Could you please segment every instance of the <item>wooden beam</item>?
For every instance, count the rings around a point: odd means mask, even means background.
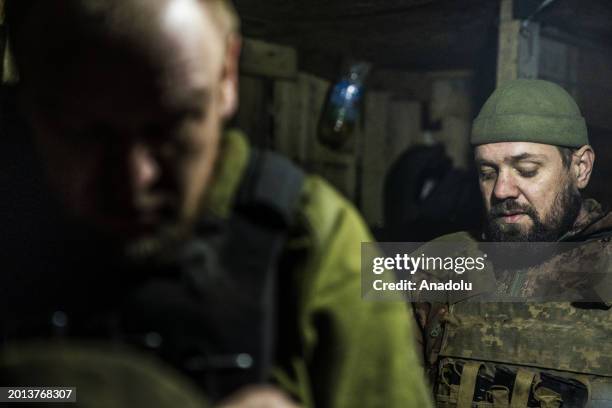
[[[513,0],[501,0],[500,11],[499,44],[498,52],[497,81],[498,85],[508,80],[520,78],[538,78],[538,59],[540,43],[540,28],[538,23],[532,22],[525,26],[522,21],[514,19],[512,13]]]
[[[244,38],[243,45],[241,63],[241,71],[246,74],[254,75],[258,75],[275,78],[288,79],[293,79],[297,76],[298,68],[297,52],[294,48],[270,43],[259,40]]]

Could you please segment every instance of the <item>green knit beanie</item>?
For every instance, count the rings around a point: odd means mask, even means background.
[[[471,143],[475,145],[502,142],[531,142],[570,147],[578,147],[589,144],[585,121],[577,105],[570,95],[561,87],[549,81],[539,80],[518,79],[506,82],[496,89],[485,103],[479,114],[472,124]]]

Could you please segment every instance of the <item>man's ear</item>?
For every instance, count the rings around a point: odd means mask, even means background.
[[[238,85],[239,81],[239,63],[242,41],[241,36],[237,33],[232,33],[227,36],[226,45],[221,82],[221,94],[222,102],[221,111],[223,119],[227,120],[235,113],[238,107],[239,97]]]
[[[572,167],[576,181],[576,186],[580,189],[584,189],[588,185],[592,172],[595,159],[595,155],[594,151],[590,145],[584,145],[573,154]]]

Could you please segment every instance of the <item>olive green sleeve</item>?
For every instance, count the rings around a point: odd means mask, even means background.
[[[323,180],[312,177],[306,180],[303,209],[306,223],[311,232],[310,249],[311,256],[303,271],[303,283],[300,288],[300,328],[303,341],[304,365],[301,370],[306,404],[320,408],[328,407],[341,408],[345,407],[424,408],[431,406],[429,396],[414,345],[414,330],[406,304],[400,303],[365,301],[361,299],[360,254],[362,242],[373,241],[370,233],[356,210]]]

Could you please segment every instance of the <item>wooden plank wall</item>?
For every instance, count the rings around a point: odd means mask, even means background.
[[[539,78],[550,80],[561,85],[575,98],[588,125],[590,142],[594,147],[596,154],[596,159],[594,173],[586,193],[608,205],[612,204],[612,192],[609,187],[609,181],[612,176],[612,49],[607,49],[549,28],[542,32],[539,63]]]
[[[355,149],[356,141],[359,137],[359,129],[354,133],[352,143],[340,152],[331,150],[322,145],[317,138],[317,131],[319,121],[330,85],[328,81],[307,73],[299,72],[295,81],[277,81],[275,85],[274,122],[276,148],[310,172],[320,175],[326,179],[350,200],[355,201],[357,155]]]
[[[425,104],[431,113],[428,120],[439,122],[438,129],[431,132],[431,141],[445,144],[449,154],[458,166],[465,166],[469,155],[468,135],[471,118],[470,91],[470,72],[415,73],[385,70],[375,71],[371,75],[363,106],[363,115],[351,141],[340,151],[333,151],[320,144],[317,139],[317,126],[330,85],[329,81],[305,72],[287,70],[279,73],[278,64],[272,70],[257,66],[265,63],[265,53],[252,52],[259,62],[245,64],[241,78],[241,104],[236,123],[248,133],[269,132],[268,137],[250,136],[254,143],[279,151],[307,170],[325,178],[360,209],[369,225],[374,228],[383,227],[383,192],[385,177],[389,168],[401,153],[415,144],[425,143],[422,119]],[[271,64],[287,59],[278,55],[287,47],[275,48],[269,44],[264,44],[265,49],[276,49]]]

